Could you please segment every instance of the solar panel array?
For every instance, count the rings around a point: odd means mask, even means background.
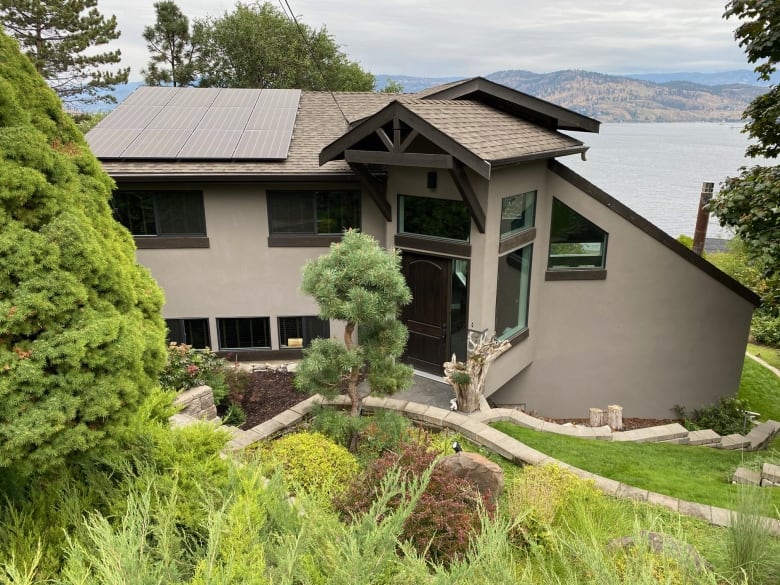
[[[93,129],[86,136],[93,153],[101,159],[227,160],[283,160],[287,158],[301,94],[300,90],[148,87],[140,87]]]

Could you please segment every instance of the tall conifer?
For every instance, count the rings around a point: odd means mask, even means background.
[[[97,9],[97,0],[0,0],[0,22],[7,33],[16,38],[25,54],[30,58],[36,69],[46,80],[64,102],[73,104],[103,102],[115,103],[115,98],[103,90],[112,90],[114,86],[128,81],[129,68],[110,70],[101,67],[120,64],[121,52],[117,50],[99,52],[91,49],[105,45],[120,36],[115,15],[107,19]]]
[[[162,293],[148,272],[136,263],[134,243],[129,233],[114,220],[108,203],[113,185],[55,95],[10,38],[0,33],[0,469],[11,466],[27,471],[43,471],[68,460],[71,456],[109,443],[125,428],[134,410],[155,386],[165,355],[165,325],[161,317]]]

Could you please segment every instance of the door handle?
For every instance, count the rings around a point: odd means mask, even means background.
[[[441,339],[444,340],[446,339],[447,329],[447,324],[445,323],[441,325]]]

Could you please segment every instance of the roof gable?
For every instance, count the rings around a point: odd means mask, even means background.
[[[498,109],[527,119],[546,128],[598,133],[600,122],[596,120],[549,102],[481,77],[476,77],[427,89],[417,94],[420,99],[434,99],[457,100],[464,99],[480,101]]]
[[[436,166],[431,154],[414,152],[413,141],[421,136],[437,147],[441,153],[457,160],[484,178],[489,179],[494,166],[583,152],[587,149],[581,141],[538,125],[480,102],[469,100],[443,100],[421,99],[405,96],[392,102],[374,114],[360,121],[343,135],[321,150],[320,164],[343,158],[348,161],[393,164],[416,166]],[[361,161],[353,160],[360,153]]]

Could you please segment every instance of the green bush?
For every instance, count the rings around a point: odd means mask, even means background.
[[[439,466],[433,466],[437,456],[423,445],[416,443],[405,443],[399,446],[398,452],[390,451],[378,459],[362,474],[333,503],[345,521],[353,520],[369,511],[381,489],[382,483],[390,471],[400,472],[402,478],[408,481],[421,477],[433,465],[430,478],[413,511],[404,523],[402,540],[410,542],[419,554],[434,562],[448,564],[462,558],[468,550],[471,537],[480,532],[482,524],[480,514],[487,511],[490,516],[495,510],[487,497],[481,495],[471,483],[454,475],[452,471]],[[406,502],[396,497],[389,505],[394,509]]]
[[[359,470],[359,466],[355,457],[344,448],[320,433],[303,432],[290,434],[261,448],[260,455],[263,459],[264,467],[271,472],[280,468],[287,485],[295,492],[302,491],[312,494],[318,492],[325,498],[329,498],[340,491],[351,482]]]
[[[381,455],[384,451],[394,448],[404,441],[409,440],[409,430],[411,425],[408,419],[401,414],[389,411],[380,410],[369,416],[354,417],[343,411],[333,408],[318,407],[313,412],[312,429],[327,436],[342,446],[349,448],[350,442],[354,434],[358,433],[358,443],[357,456],[362,461],[371,461]]]
[[[227,395],[227,388],[224,375],[226,364],[225,360],[209,349],[197,350],[186,344],[178,344],[174,342],[168,345],[166,364],[160,373],[160,384],[164,390],[177,391],[183,391],[196,386],[207,385],[211,386],[214,393],[215,403],[221,403]]]
[[[780,316],[775,315],[767,311],[757,310],[754,314],[751,323],[751,336],[757,342],[774,346],[780,346]]]
[[[505,500],[508,514],[515,522],[511,534],[517,539],[519,544],[548,545],[554,541],[554,529],[561,527],[561,521],[576,505],[583,505],[596,513],[597,508],[604,503],[604,495],[595,486],[593,481],[581,479],[570,471],[557,465],[542,465],[538,466],[526,466],[523,470],[507,488]]]
[[[745,401],[735,397],[722,397],[718,403],[697,409],[690,414],[681,405],[676,405],[675,410],[684,421],[684,425],[690,430],[703,429],[711,429],[720,435],[741,434],[749,431],[753,423],[746,419],[746,412],[749,406]]]

